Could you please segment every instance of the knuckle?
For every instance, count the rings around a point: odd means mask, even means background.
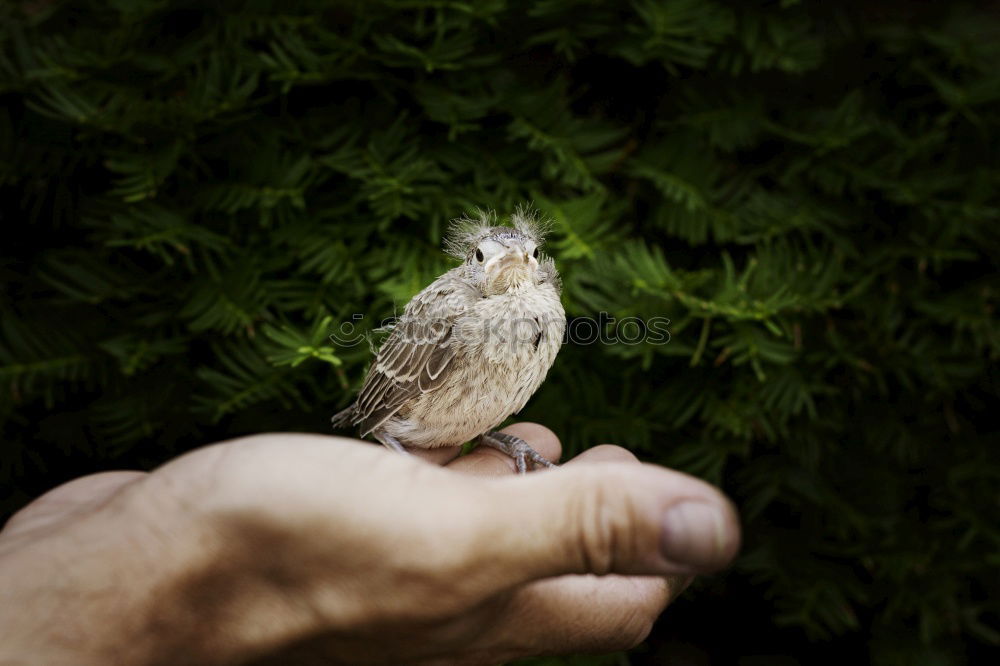
[[[603,462],[621,462],[632,463],[639,462],[638,458],[630,451],[622,447],[611,444],[602,444],[588,449],[588,453],[600,458]]]
[[[569,522],[575,529],[577,556],[583,571],[603,575],[620,570],[622,564],[631,559],[635,551],[636,535],[636,522],[633,507],[626,494],[620,491],[613,475],[606,475],[603,469],[587,470],[587,492],[575,493],[569,503]]]

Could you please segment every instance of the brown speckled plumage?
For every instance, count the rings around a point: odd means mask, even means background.
[[[537,464],[548,464],[522,442],[502,443],[513,438],[494,437],[489,433],[510,415],[519,411],[542,383],[558,352],[565,329],[565,314],[560,301],[560,282],[552,260],[540,254],[541,226],[520,209],[511,217],[512,226],[497,226],[491,215],[457,221],[446,244],[448,252],[463,259],[463,263],[440,277],[410,300],[396,326],[377,354],[355,403],[334,417],[334,426],[359,425],[362,437],[370,434],[390,448],[427,448],[458,445],[482,435],[484,443],[512,454],[523,472],[525,455]]]

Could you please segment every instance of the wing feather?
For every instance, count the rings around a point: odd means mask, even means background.
[[[464,310],[466,299],[476,297],[469,287],[446,274],[414,298],[390,335],[380,349],[357,398],[354,422],[361,426],[361,436],[367,435],[395,414],[413,397],[439,388],[447,379],[456,351],[453,329],[456,320]]]

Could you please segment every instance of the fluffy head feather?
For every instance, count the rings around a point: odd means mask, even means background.
[[[491,210],[476,209],[471,216],[464,216],[452,221],[444,242],[445,251],[450,255],[461,260],[466,260],[482,241],[491,235],[502,236],[511,234],[512,230],[519,232],[541,246],[550,226],[548,222],[539,220],[534,210],[524,206],[518,206],[510,218],[510,226],[498,224],[498,218],[495,212]]]

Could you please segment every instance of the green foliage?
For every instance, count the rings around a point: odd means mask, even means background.
[[[994,12],[951,3],[849,3],[547,0],[543,2],[194,2],[49,0],[0,4],[0,215],[7,231],[0,256],[0,467],[6,512],[66,477],[106,467],[149,466],[212,439],[265,430],[326,431],[329,416],[349,401],[370,357],[368,344],[338,345],[330,336],[348,323],[367,334],[449,265],[439,246],[446,222],[477,206],[506,210],[530,200],[554,223],[548,246],[563,273],[569,317],[669,317],[669,343],[568,345],[524,415],[559,431],[569,454],[607,440],[628,446],[645,459],[678,467],[722,485],[742,508],[747,539],[735,573],[697,586],[641,652],[578,663],[639,663],[680,640],[726,664],[748,655],[787,654],[786,663],[849,663],[958,665],[999,644],[998,402],[1000,207],[1000,24]],[[682,619],[727,617],[731,626]]]

